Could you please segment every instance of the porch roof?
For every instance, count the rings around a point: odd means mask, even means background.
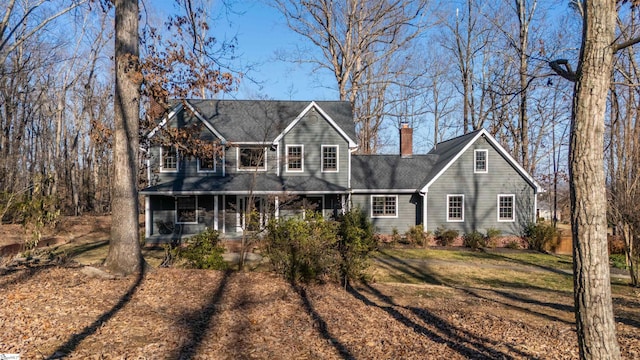
[[[313,176],[294,176],[280,177],[274,174],[258,173],[248,173],[246,174],[234,174],[223,177],[207,176],[176,178],[175,180],[148,187],[139,192],[144,195],[176,195],[225,194],[229,195],[236,194],[277,194],[281,193],[302,194],[310,194],[345,193],[349,190],[344,187]]]

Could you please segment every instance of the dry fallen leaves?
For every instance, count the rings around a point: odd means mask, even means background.
[[[525,358],[564,359],[577,358],[576,336],[573,327],[571,294],[528,293],[510,297],[490,289],[456,289],[439,286],[390,284],[359,285],[348,290],[332,285],[317,285],[298,288],[268,273],[242,273],[173,269],[158,269],[144,275],[142,279],[134,277],[109,280],[90,277],[82,273],[79,267],[43,267],[17,270],[0,276],[0,353],[20,353],[24,359],[55,357],[159,359],[167,358],[222,359],[335,359],[346,358],[369,359],[430,358],[464,359],[469,358]],[[638,299],[630,297],[617,303],[619,340],[626,358],[638,358],[640,339]]]

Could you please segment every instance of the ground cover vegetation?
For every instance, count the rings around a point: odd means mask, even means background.
[[[191,265],[178,262],[167,268],[153,266],[138,275],[105,279],[88,275],[85,264],[99,266],[106,255],[108,232],[108,218],[72,222],[61,235],[70,242],[53,246],[51,250],[64,248],[67,256],[61,263],[21,264],[0,267],[0,328],[0,350],[21,353],[24,358],[54,357],[91,358],[247,358],[265,359],[299,357],[323,359],[434,358],[519,358],[562,359],[578,358],[577,335],[574,327],[572,289],[571,257],[528,250],[448,248],[400,244],[382,246],[370,254],[370,266],[364,272],[364,280],[350,282],[348,286],[323,274],[319,279],[326,281],[293,282],[266,263],[253,271],[188,269]],[[640,354],[640,292],[629,285],[629,277],[614,277],[612,284],[614,309],[622,357],[637,358]],[[312,215],[285,229],[333,236],[336,247],[337,222],[326,230]],[[146,253],[147,264],[159,264],[165,254],[163,248]],[[208,243],[215,242],[216,234],[205,233]],[[335,247],[324,251],[335,255]]]

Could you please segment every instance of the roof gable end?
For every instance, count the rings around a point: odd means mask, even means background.
[[[209,130],[219,139],[222,144],[226,143],[226,140],[222,134],[215,129],[204,117],[189,101],[185,99],[177,104],[163,119],[158,125],[147,134],[147,138],[150,139],[163,127],[173,118],[177,116],[179,113],[185,109],[185,105],[188,110],[193,113],[196,118]]]
[[[448,161],[420,190],[421,193],[426,193],[431,185],[459,159],[465,151],[469,149],[481,136],[485,136],[488,141],[529,183],[531,183],[538,193],[544,190],[523,167],[507,152],[487,130],[483,128],[474,134],[466,134],[470,137],[455,145],[458,149],[453,157],[451,157]],[[459,139],[458,137],[451,140]]]
[[[357,146],[356,142],[348,136],[344,130],[338,125],[334,119],[325,112],[315,101],[311,101],[308,106],[303,109],[297,117],[272,141],[274,145],[280,142],[281,139],[298,124],[303,117],[312,109],[314,109],[342,136],[349,144],[349,148],[356,148]]]

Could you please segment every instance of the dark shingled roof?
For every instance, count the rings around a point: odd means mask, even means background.
[[[352,155],[352,187],[354,191],[361,190],[387,190],[391,189],[400,190],[411,190],[415,191],[426,184],[426,176],[430,173],[432,168],[438,159],[438,155],[414,155],[410,157],[402,157],[399,155]]]
[[[256,193],[274,193],[286,191],[290,193],[311,192],[327,192],[344,193],[347,189],[343,187],[312,176],[297,176],[279,177],[274,174],[261,173],[252,173],[232,174],[225,177],[210,176],[198,177],[189,177],[181,178],[149,187],[141,191],[142,194],[162,193],[167,194],[194,193],[247,193],[251,188]]]
[[[204,117],[207,122],[227,140],[231,142],[272,142],[308,106],[312,101],[246,100],[208,100],[188,99],[187,102],[196,109],[198,113]],[[351,140],[356,141],[356,134],[352,111],[349,102],[339,101],[316,101],[315,103],[339,126]]]
[[[399,155],[352,155],[352,187],[354,191],[363,190],[419,190],[435,177],[481,130],[478,130],[440,143],[426,155],[413,155],[409,157],[403,157]]]

